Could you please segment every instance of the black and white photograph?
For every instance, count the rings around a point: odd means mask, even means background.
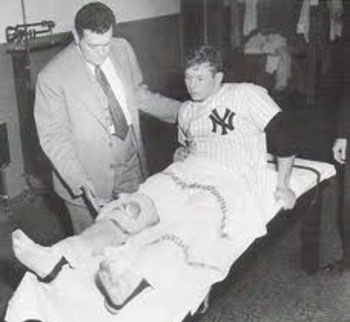
[[[350,322],[350,142],[350,0],[1,0],[0,9],[0,322]]]

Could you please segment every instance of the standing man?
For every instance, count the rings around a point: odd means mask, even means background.
[[[340,179],[340,195],[339,199],[340,203],[339,208],[339,226],[343,252],[342,258],[325,266],[325,270],[330,272],[339,273],[345,270],[350,270],[350,170],[349,161],[350,157],[349,152],[348,140],[350,136],[350,108],[349,110],[350,96],[349,91],[344,90],[344,96],[341,104],[337,130],[337,137],[333,145],[333,156],[338,164],[338,171]]]
[[[93,217],[88,206],[89,202],[98,209],[100,201],[117,197],[120,192],[134,192],[147,175],[146,162],[141,139],[138,110],[142,109],[165,121],[175,122],[179,103],[149,91],[143,83],[143,77],[133,49],[125,39],[112,37],[116,17],[109,7],[99,2],[92,2],[82,7],[75,16],[74,41],[59,53],[38,75],[34,113],[40,141],[43,149],[51,161],[54,169],[54,189],[65,201],[70,213],[74,232],[80,232],[92,223]]]

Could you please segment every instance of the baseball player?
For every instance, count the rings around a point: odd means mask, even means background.
[[[260,201],[264,202],[264,180],[266,180],[267,151],[266,144],[266,133],[274,147],[274,151],[278,161],[278,177],[275,195],[276,199],[283,201],[283,209],[291,209],[295,206],[296,196],[289,186],[291,170],[294,159],[295,147],[292,139],[285,133],[284,120],[279,107],[262,87],[246,83],[223,83],[222,61],[219,53],[213,46],[202,46],[191,53],[187,59],[185,77],[186,85],[192,100],[185,103],[179,111],[179,139],[180,146],[174,156],[175,161],[184,159],[188,154],[211,159],[230,169],[237,175],[243,176],[252,190],[260,197]]]

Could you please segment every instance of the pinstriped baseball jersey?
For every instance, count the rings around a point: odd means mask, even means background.
[[[188,101],[183,104],[179,113],[179,143],[187,148],[190,154],[212,160],[226,167],[235,174],[244,178],[251,184],[255,184],[266,170],[266,160],[267,156],[266,139],[264,129],[269,122],[280,109],[264,88],[253,84],[245,83],[228,83],[222,85],[220,90],[203,102]]]

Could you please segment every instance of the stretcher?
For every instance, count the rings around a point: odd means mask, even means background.
[[[39,283],[33,274],[27,273],[9,303],[5,319],[6,322],[22,322],[30,319],[46,322],[72,322],[82,320],[86,322],[92,321],[110,322],[135,322],[147,320],[154,322],[181,322],[189,315],[195,314],[211,290],[209,288],[200,292],[185,284],[181,286],[181,290],[160,291],[154,288],[147,288],[139,294],[115,315],[111,314],[106,310],[103,297],[95,285],[95,273],[99,265],[97,261],[83,271],[72,271],[66,266],[61,272],[58,278],[49,284]],[[287,216],[287,219],[295,220],[297,216],[301,219],[300,236],[301,240],[300,259],[300,268],[308,273],[316,272],[318,268],[319,254],[319,238],[323,187],[329,179],[335,175],[334,166],[323,162],[297,159],[293,168],[291,184],[298,198],[298,204],[295,210],[287,212],[281,210],[281,204],[271,199],[269,210],[265,219],[269,231],[264,237],[256,239],[252,238],[238,245],[232,258],[232,266],[243,260],[250,250],[255,247],[263,239],[274,233],[272,227],[277,218]],[[269,189],[273,191],[275,186],[272,179]],[[276,165],[272,163],[268,166],[274,169]]]

